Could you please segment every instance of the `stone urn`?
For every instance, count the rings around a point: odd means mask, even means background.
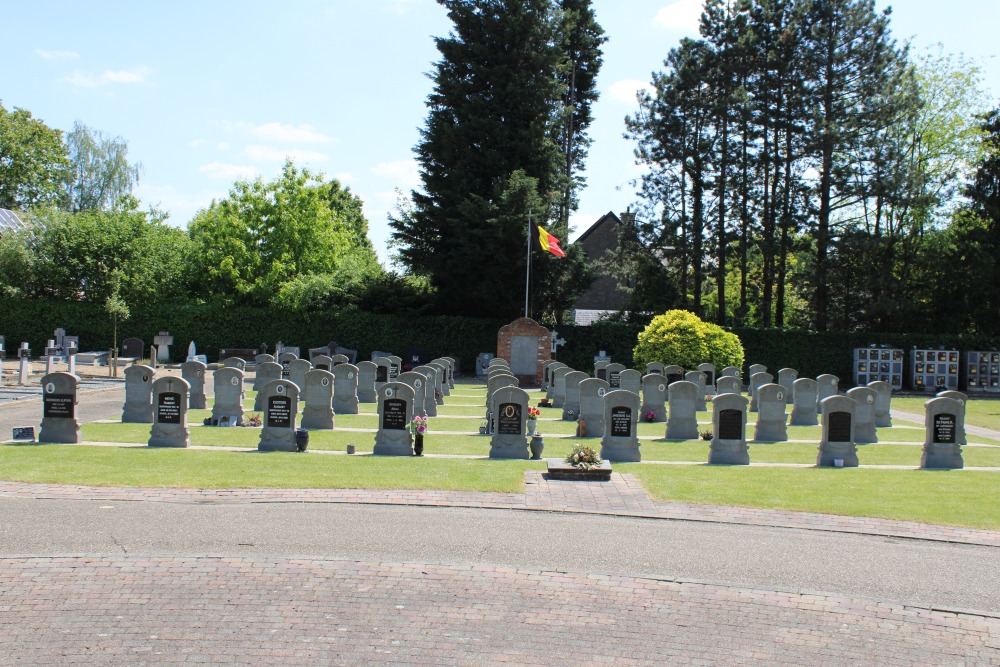
[[[529,449],[532,460],[540,460],[544,447],[544,440],[542,436],[532,436],[529,443]]]
[[[537,419],[527,419],[526,422],[526,432],[528,436],[532,436],[536,433],[537,429]]]

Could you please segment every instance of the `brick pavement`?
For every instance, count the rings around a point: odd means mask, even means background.
[[[695,582],[484,566],[458,566],[313,559],[226,557],[106,556],[0,559],[0,665],[243,664],[266,665],[344,664],[561,665],[709,664],[784,665],[1000,665],[1000,619],[868,600],[795,592],[764,591]]]

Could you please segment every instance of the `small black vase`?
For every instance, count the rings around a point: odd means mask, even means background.
[[[414,456],[423,456],[424,441],[423,443],[424,434],[418,433],[415,434],[414,449]]]

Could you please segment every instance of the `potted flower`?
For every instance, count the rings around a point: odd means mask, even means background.
[[[540,415],[540,411],[539,408],[528,406],[528,417],[526,423],[526,430],[528,435],[534,435],[537,431],[537,421]]]
[[[414,456],[422,456],[423,449],[424,445],[423,441],[423,437],[428,428],[428,420],[427,416],[415,416],[409,425],[409,429],[414,438]]]
[[[655,412],[650,410],[651,411],[646,411],[644,415],[646,421],[648,422],[652,422],[654,421],[656,417],[656,413]]]
[[[699,436],[700,434],[701,439],[705,441],[711,441],[714,435],[712,430],[707,429],[699,432]]]

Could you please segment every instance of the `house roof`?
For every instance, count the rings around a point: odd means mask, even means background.
[[[609,223],[620,224],[621,222],[620,218],[613,212],[609,211],[588,228],[581,236],[576,239],[575,243],[580,243],[586,240],[594,232],[605,224]]]

